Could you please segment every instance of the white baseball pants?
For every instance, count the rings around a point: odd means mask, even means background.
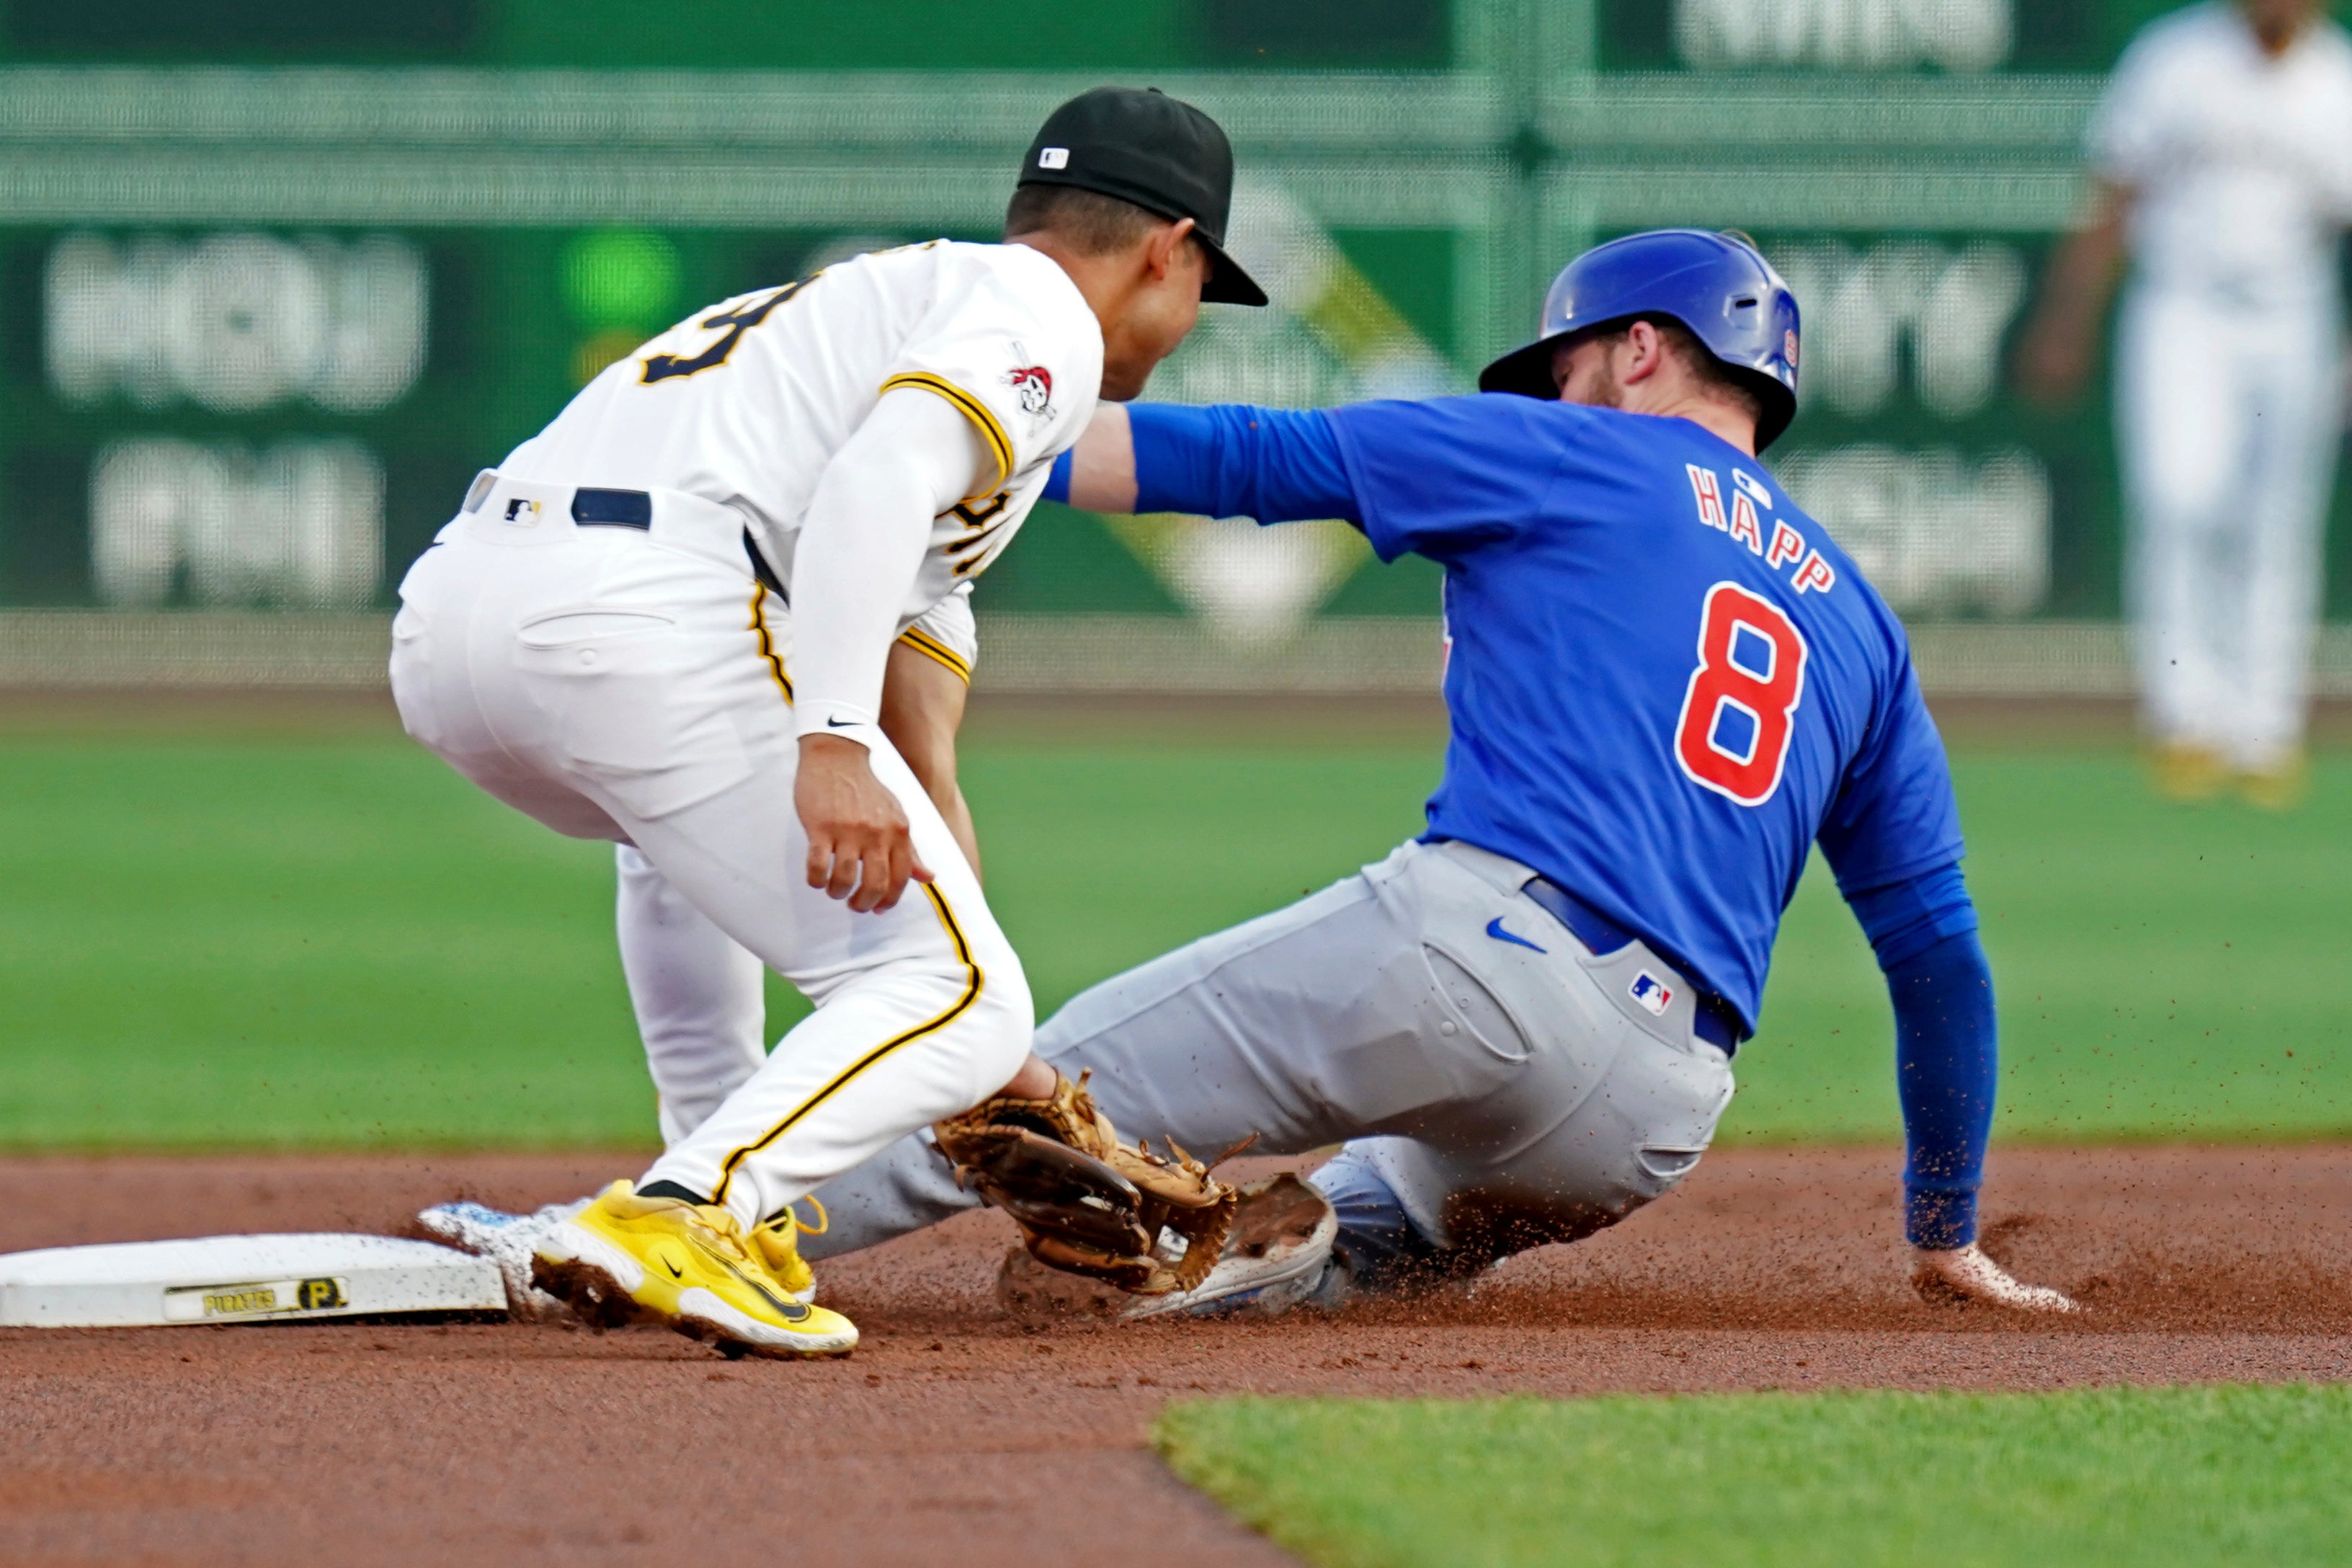
[[[2252,308],[2180,290],[2138,288],[2125,300],[2117,344],[2116,408],[2129,525],[2126,584],[2147,727],[2158,741],[2210,749],[2244,771],[2273,771],[2300,746],[2305,714],[2310,652],[2320,605],[2323,524],[2340,433],[2338,325],[2331,304]]]
[[[748,1223],[767,1215],[908,1133],[985,1099],[1017,1072],[1030,1047],[1034,1014],[1024,973],[937,809],[879,732],[866,733],[875,773],[906,810],[919,858],[937,874],[887,911],[861,915],[805,884],[806,842],[793,805],[794,742],[782,607],[754,582],[733,511],[677,492],[654,491],[650,529],[573,523],[570,488],[499,480],[441,534],[404,581],[391,668],[394,696],[410,733],[492,795],[565,834],[632,845],[657,878],[639,893],[664,898],[677,921],[698,916],[742,952],[691,937],[680,945],[722,972],[677,973],[667,1005],[684,1035],[733,1058],[671,1075],[719,1103],[665,1102],[665,1131],[682,1134],[645,1175],[709,1194]],[[816,1009],[755,1065],[739,1031],[759,999],[756,963],[773,968],[810,997]],[[712,1025],[715,999],[736,1019],[736,1030]]]
[[[624,843],[614,849],[617,871],[616,929],[624,970],[657,1099],[660,1133],[666,1148],[677,1145],[696,1131],[765,1061],[764,964],[670,885],[641,850]]]

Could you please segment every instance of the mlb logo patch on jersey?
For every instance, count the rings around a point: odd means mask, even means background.
[[[528,526],[534,525],[539,520],[541,509],[540,501],[518,498],[509,500],[505,510],[504,520],[509,522]]]
[[[1672,1003],[1674,992],[1646,970],[1638,973],[1628,990],[1632,997],[1654,1016],[1663,1016]]]

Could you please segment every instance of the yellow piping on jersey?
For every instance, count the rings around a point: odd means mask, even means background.
[[[972,958],[969,944],[944,897],[933,884],[919,885],[934,907],[955,948],[958,962],[965,970],[967,980],[962,994],[940,1015],[882,1043],[836,1075],[757,1141],[732,1151],[721,1165],[719,1181],[712,1195],[713,1204],[724,1204],[733,1174],[744,1160],[776,1141],[799,1121],[868,1068],[907,1044],[944,1028],[971,1007],[984,987],[984,971]]]
[[[755,581],[751,604],[751,628],[757,635],[759,653],[767,663],[774,679],[789,706],[794,702],[794,689],[780,658],[775,651],[772,636],[764,622],[763,605],[769,592],[764,584]]]
[[[1000,422],[984,403],[964,389],[937,374],[924,372],[897,374],[885,381],[878,391],[884,394],[900,387],[920,387],[944,398],[972,420],[989,447],[999,471],[989,482],[964,499],[967,504],[985,498],[1013,475],[1015,462],[1014,450]]]
[[[900,634],[899,640],[949,668],[969,685],[971,679],[971,666],[951,648],[911,626]]]

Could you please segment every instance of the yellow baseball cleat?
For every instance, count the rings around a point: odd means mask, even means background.
[[[2259,808],[2273,811],[2292,810],[2302,804],[2309,792],[2309,773],[2307,758],[2297,751],[2265,770],[2250,771],[2241,774],[2238,781],[2241,794],[2248,803]]]
[[[813,1227],[803,1226],[791,1208],[762,1223],[751,1232],[745,1247],[752,1260],[764,1268],[779,1288],[793,1300],[803,1303],[814,1301],[815,1284],[813,1269],[798,1252],[797,1237],[804,1230],[811,1235],[823,1235],[830,1221]],[[821,1220],[825,1218],[822,1206],[812,1197],[804,1200],[815,1207]]]
[[[2210,749],[2180,742],[2168,742],[2156,747],[2148,760],[2151,780],[2158,794],[2167,799],[2180,804],[2200,804],[2216,799],[2231,784],[2231,772],[2225,759]]]
[[[723,1208],[692,1205],[679,1199],[638,1197],[628,1181],[618,1181],[572,1218],[558,1225],[536,1252],[532,1277],[539,1288],[564,1299],[585,1321],[607,1324],[640,1319],[658,1321],[732,1357],[749,1354],[779,1357],[844,1355],[856,1347],[858,1331],[846,1318],[782,1292],[772,1265],[752,1255],[734,1217]],[[796,1247],[787,1243],[784,1250],[798,1264]]]

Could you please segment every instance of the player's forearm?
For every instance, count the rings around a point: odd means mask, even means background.
[[[2131,193],[2120,187],[2101,184],[2080,226],[2062,241],[2043,275],[2041,300],[2018,346],[2018,369],[2027,392],[2046,398],[2066,398],[2078,391],[2093,367],[2093,334],[2121,270]]]
[[[1914,1245],[1944,1249],[1962,1246],[1975,1238],[1975,1204],[1991,1116],[1997,1068],[1997,1030],[1990,976],[1977,933],[1978,917],[1957,863],[1899,882],[1846,893],[1886,976],[1895,1017],[1898,1089],[1906,1128],[1906,1233]]]
[[[1135,463],[1128,406],[1119,404],[1101,402],[1076,444],[1055,463],[1046,498],[1100,513],[1129,514],[1137,510]]]
[[[2055,317],[2086,323],[2098,318],[2121,271],[2125,249],[2124,232],[2130,202],[2129,195],[2116,188],[2102,186],[2081,225],[2063,241],[2046,279],[2042,314],[2044,321]]]
[[[1116,426],[1106,429],[1102,412],[1071,456],[1058,465],[1047,496],[1097,510],[1171,511],[1211,517],[1252,517],[1262,522],[1331,518],[1360,521],[1360,515],[1336,437],[1321,413],[1233,405],[1204,407],[1140,403],[1115,412]]]
[[[878,723],[887,659],[937,516],[969,491],[980,459],[968,420],[947,402],[921,390],[903,389],[887,395],[828,466],[814,494],[794,551],[792,597],[795,726],[799,734],[835,732]]]
[[[1976,1203],[1994,1107],[1998,1068],[1997,1022],[1990,972],[1977,934],[1973,931],[1948,938],[1886,972],[1895,1018],[1898,1090],[1906,1131],[1906,1231],[1913,1246],[1942,1249],[1962,1247],[1976,1239]]]
[[[902,640],[891,646],[882,697],[880,728],[941,815],[975,875],[981,870],[975,826],[960,787],[957,762],[957,737],[968,699],[968,686],[961,675]]]

